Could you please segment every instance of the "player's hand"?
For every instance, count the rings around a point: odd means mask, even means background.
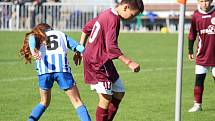
[[[82,56],[80,52],[75,52],[74,57],[73,55],[73,60],[76,66],[81,64],[82,58]]]
[[[188,57],[190,61],[194,61],[194,55],[192,54],[188,54]]]
[[[41,57],[39,53],[34,51],[31,51],[32,55],[34,58],[34,59],[39,60],[41,59]]]
[[[139,72],[140,70],[140,65],[135,62],[133,62],[133,61],[129,63],[128,66],[133,72]]]

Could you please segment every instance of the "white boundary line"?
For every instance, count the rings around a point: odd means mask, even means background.
[[[10,78],[0,79],[0,82],[10,82],[17,81],[30,80],[34,79],[37,80],[37,75],[29,77],[20,77]],[[144,68],[138,73],[143,73],[144,75],[144,72],[148,72],[163,71],[170,71],[175,70],[176,72],[176,67],[166,67],[164,68],[160,67],[160,68],[144,69]],[[129,69],[127,70],[119,70],[117,71],[121,74],[126,73],[132,73]],[[194,71],[194,67],[192,66],[187,66],[182,69],[192,69],[192,67]],[[80,77],[78,76],[83,76],[83,73],[78,73],[80,74],[73,74],[73,76],[78,77],[76,76]]]

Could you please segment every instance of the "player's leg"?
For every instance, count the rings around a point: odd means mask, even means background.
[[[31,113],[31,114],[28,121],[35,121],[39,120],[39,119],[44,112],[45,112],[46,108],[48,108],[49,104],[50,104],[51,96],[51,89],[47,90],[40,89],[40,92],[41,100],[39,104],[35,106]]]
[[[58,83],[60,88],[63,90],[65,90],[65,92],[69,98],[71,102],[75,108],[78,115],[81,121],[91,121],[91,119],[88,113],[87,109],[81,100],[79,92],[72,75],[71,73],[56,73],[55,75],[57,82]]]
[[[35,106],[31,113],[31,114],[28,121],[35,121],[39,120],[39,119],[48,107],[50,103],[51,99],[51,89],[53,85],[53,82],[55,81],[51,80],[50,75],[51,74],[44,74],[46,75],[39,76],[39,84],[40,90],[39,88],[41,100],[39,104]]]
[[[121,101],[124,96],[125,92],[124,87],[120,78],[114,83],[113,83],[112,87],[113,93],[111,101],[109,105],[108,112],[108,121],[112,121],[115,115],[116,114],[119,107],[119,105]]]
[[[81,121],[91,121],[91,119],[88,113],[87,109],[81,100],[80,95],[78,89],[76,85],[74,85],[74,86],[70,88],[65,91],[71,102],[75,108],[78,115]]]
[[[78,89],[76,85],[72,85],[74,86],[69,88],[70,89],[65,89],[65,92],[69,98],[74,107],[77,108],[82,105],[83,105],[82,100],[81,102],[80,95]]]
[[[96,84],[92,84],[91,87],[92,90],[96,90],[97,93],[99,98],[99,103],[96,110],[96,121],[108,121],[108,109],[112,96],[112,83],[110,82],[99,82]]]
[[[98,93],[99,99],[99,103],[96,110],[96,121],[108,121],[108,109],[111,99],[112,96],[107,94]]]
[[[196,65],[196,71],[195,69],[196,76],[195,80],[194,93],[194,105],[190,110],[189,108],[189,112],[197,112],[202,110],[201,106],[202,102],[202,98],[204,89],[204,81],[206,76],[207,70],[208,72],[208,67],[200,66],[201,65]]]
[[[195,83],[194,92],[195,102],[201,104],[202,102],[202,97],[204,89],[204,82],[206,75],[206,73],[202,74],[196,74],[196,78]]]

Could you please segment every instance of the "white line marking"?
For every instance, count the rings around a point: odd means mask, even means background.
[[[20,59],[21,60],[7,61],[6,60],[0,61],[0,65],[14,65],[20,63],[24,64],[24,61]],[[150,59],[144,59],[142,60],[134,60],[137,62],[165,62],[168,60],[166,59],[152,59],[154,60]],[[175,59],[171,61],[175,62],[177,60]],[[32,64],[34,64],[34,61],[32,61]]]
[[[0,79],[0,82],[10,82],[17,81],[30,80],[34,79],[37,80],[37,76],[35,75],[36,76],[31,77],[33,76],[29,77],[20,77],[10,78]],[[159,68],[145,69],[144,68],[139,72],[141,73],[148,72],[163,71],[169,71],[176,70],[176,67],[163,67],[165,68],[160,67]],[[132,72],[128,69],[129,70],[118,70],[118,72],[122,74],[123,73],[130,73]],[[74,77],[79,77],[83,76],[83,73],[78,73],[80,74],[73,74]],[[183,67],[183,69],[191,69],[193,68],[194,70],[194,67],[192,66],[186,66],[188,67]]]

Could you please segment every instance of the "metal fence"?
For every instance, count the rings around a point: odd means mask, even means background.
[[[112,5],[104,5],[84,4],[52,3],[43,3],[42,5],[38,6],[33,6],[32,3],[26,3],[22,5],[16,5],[12,3],[8,2],[0,2],[0,30],[29,30],[33,27],[39,23],[43,22],[48,24],[60,30],[65,31],[80,31],[86,22],[94,17],[103,10],[107,8],[112,7]]]
[[[38,6],[35,6],[31,3],[19,4],[15,4],[8,2],[0,2],[0,30],[24,31],[29,30],[39,23],[46,23],[52,26],[57,29],[64,31],[80,31],[87,21],[88,21],[96,16],[102,11],[107,8],[114,7],[114,3],[110,4],[105,4],[99,3],[101,4],[71,3],[52,3],[46,2]],[[138,15],[136,18],[130,21],[121,21],[121,31],[132,31],[147,32],[151,31],[155,32],[159,32],[163,30],[170,32],[178,32],[178,17],[171,16],[163,17],[155,17],[153,21],[154,22],[150,21],[150,17],[148,16],[147,10],[142,14]],[[191,17],[186,17],[185,22],[185,31],[188,31],[190,26]],[[170,15],[172,11],[165,11],[165,15]],[[148,4],[144,5],[149,8],[151,6]]]

